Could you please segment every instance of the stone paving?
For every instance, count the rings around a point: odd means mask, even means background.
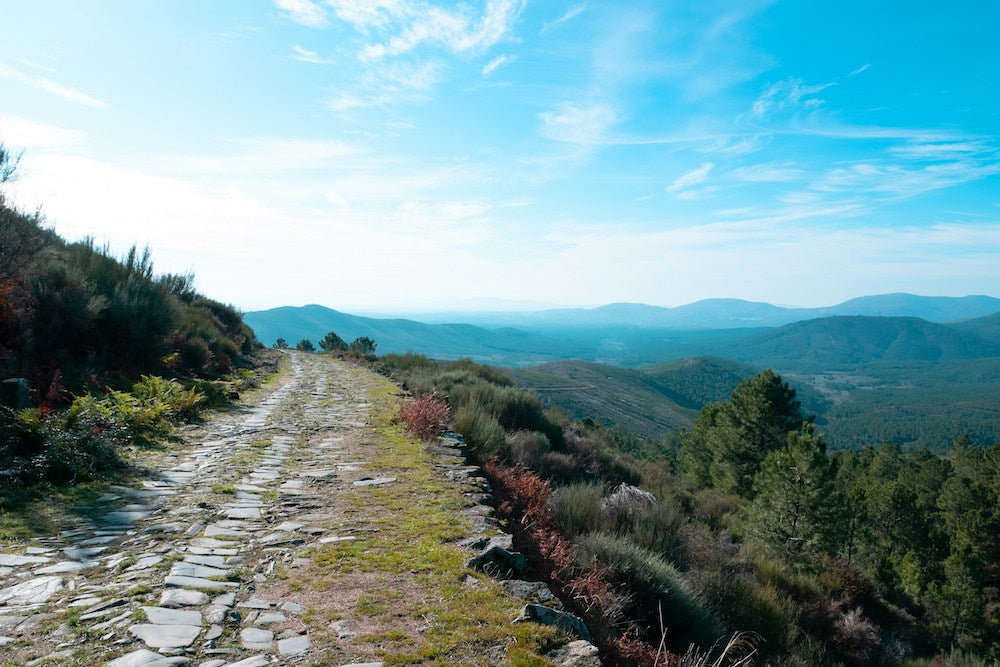
[[[268,579],[279,564],[294,567],[297,555],[311,544],[352,538],[329,533],[326,509],[334,501],[337,484],[371,485],[393,483],[342,449],[343,433],[364,427],[370,405],[365,402],[365,380],[341,367],[308,355],[292,354],[290,380],[252,408],[212,418],[152,476],[133,487],[115,487],[100,500],[103,511],[58,534],[23,543],[0,545],[0,664],[104,664],[114,667],[181,665],[249,667],[294,663],[308,657],[311,642],[299,617],[305,610],[293,600],[273,601],[256,597],[254,588]]]

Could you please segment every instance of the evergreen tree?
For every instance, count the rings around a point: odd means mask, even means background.
[[[330,330],[319,342],[320,348],[327,352],[344,351],[348,350],[348,344],[336,333]]]
[[[315,346],[310,340],[306,339],[301,339],[296,345],[296,349],[302,351],[311,352],[315,352]]]
[[[714,485],[724,491],[748,497],[753,495],[753,480],[767,454],[784,446],[789,432],[797,431],[805,420],[793,389],[770,369],[737,386],[728,402],[722,404],[715,427],[710,430],[706,441],[712,451],[711,477]]]
[[[284,338],[278,337],[273,346],[274,349],[288,349],[289,345]]]
[[[363,356],[374,355],[377,344],[370,337],[358,337],[349,346],[350,350]]]
[[[814,563],[819,554],[831,552],[839,520],[839,504],[836,500],[831,466],[825,454],[825,444],[811,424],[804,424],[800,431],[788,433],[785,446],[766,455],[754,482],[756,494],[748,510],[749,531],[761,541],[772,555],[798,567],[804,567]]]

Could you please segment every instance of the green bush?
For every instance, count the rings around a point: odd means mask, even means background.
[[[491,384],[504,387],[510,387],[514,386],[514,381],[498,368],[492,366],[477,364],[470,358],[463,358],[448,365],[447,368],[454,371],[466,371]]]
[[[512,462],[532,470],[537,470],[542,458],[550,451],[551,446],[546,436],[542,433],[521,430],[508,436],[507,445],[508,455]]]
[[[505,445],[506,437],[503,429],[496,419],[491,416],[473,408],[463,408],[458,411],[454,420],[454,429],[463,436],[467,444],[469,453],[478,460],[483,461],[502,452]]]
[[[599,485],[590,483],[580,483],[556,488],[553,492],[548,504],[556,524],[563,535],[572,539],[578,535],[598,530],[602,523],[601,508],[603,497],[603,487]]]
[[[609,570],[616,581],[625,588],[631,600],[630,613],[642,622],[649,624],[661,617],[669,645],[676,649],[686,649],[691,642],[703,648],[711,647],[721,634],[721,626],[690,590],[682,574],[672,565],[656,554],[638,545],[628,537],[601,533],[591,533],[580,538],[576,557],[583,564],[596,563]],[[643,629],[647,639],[657,641],[661,634],[661,629],[647,624]]]
[[[724,571],[712,573],[703,578],[701,588],[706,601],[728,630],[751,632],[759,636],[760,640],[757,644],[760,654],[764,657],[781,655],[786,651],[794,633],[794,626],[791,619],[792,613],[782,595],[772,586],[756,586],[742,577]]]
[[[627,529],[629,535],[637,544],[662,557],[682,570],[686,570],[689,565],[689,556],[683,536],[683,530],[687,521],[679,505],[672,498],[660,499],[648,512],[633,517]]]

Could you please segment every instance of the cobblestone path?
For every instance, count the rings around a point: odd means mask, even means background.
[[[80,664],[119,667],[146,665],[255,666],[292,663],[309,656],[310,638],[300,618],[305,608],[293,600],[271,601],[254,593],[279,567],[294,568],[304,548],[350,538],[332,533],[328,517],[339,484],[372,485],[392,482],[353,458],[344,445],[346,433],[365,428],[371,406],[366,401],[367,373],[311,355],[291,354],[291,369],[283,384],[251,407],[217,415],[201,426],[184,431],[184,443],[159,458],[154,473],[132,487],[116,486],[100,500],[100,509],[58,534],[14,544],[0,544],[0,664]]]

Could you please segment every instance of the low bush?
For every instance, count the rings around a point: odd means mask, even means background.
[[[562,534],[569,538],[573,538],[581,534],[592,531],[602,523],[601,509],[603,497],[603,489],[600,485],[589,483],[580,483],[556,488],[547,504],[556,524]]]
[[[551,445],[544,434],[536,432],[522,430],[509,435],[507,441],[508,456],[513,463],[530,469],[537,469],[542,459],[551,450]]]
[[[463,436],[467,444],[469,454],[480,461],[484,461],[502,452],[506,442],[505,431],[495,418],[478,410],[470,408],[460,408],[457,413],[454,422],[454,429]]]
[[[433,440],[444,432],[449,421],[449,413],[448,406],[433,393],[421,395],[414,400],[404,403],[401,407],[400,417],[418,438],[428,441]]]
[[[576,558],[582,564],[596,563],[610,572],[614,579],[625,589],[631,601],[629,610],[638,620],[646,640],[657,641],[661,635],[661,628],[645,625],[660,617],[667,634],[668,645],[677,650],[684,651],[691,642],[703,648],[710,648],[721,634],[721,628],[716,620],[690,590],[681,573],[672,565],[656,554],[638,545],[630,537],[603,533],[591,533],[580,538]]]

